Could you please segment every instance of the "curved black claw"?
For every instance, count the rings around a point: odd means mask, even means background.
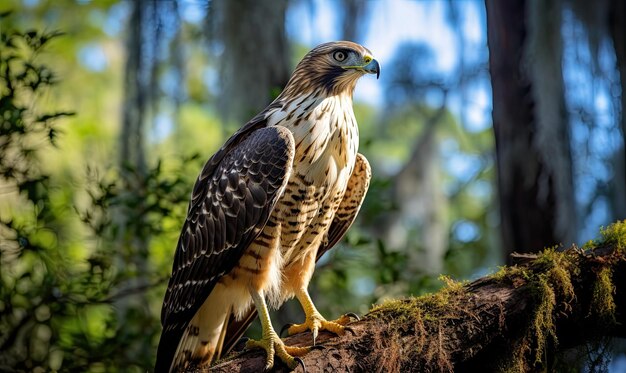
[[[356,336],[356,335],[355,331],[350,327],[346,326],[344,327],[344,331],[350,332],[353,335],[351,336]]]
[[[298,357],[294,357],[294,359],[298,364],[302,366],[303,370],[304,373],[306,373],[306,367],[302,359]],[[297,369],[297,366],[296,367]]]
[[[242,352],[245,348],[246,344],[249,339],[250,338],[243,336],[245,337],[242,337],[235,343],[233,347],[233,351],[238,352]]]
[[[316,350],[325,350],[326,348],[326,347],[322,345],[317,344],[315,345],[310,346],[310,349],[311,351]]]
[[[344,315],[352,318],[355,319],[357,320],[355,321],[360,321],[360,318],[356,313],[350,312],[349,312]]]
[[[282,337],[284,331],[288,329],[295,324],[289,323],[287,324],[285,324],[281,329],[279,333],[279,337]]]

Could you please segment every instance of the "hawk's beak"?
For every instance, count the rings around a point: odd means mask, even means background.
[[[364,65],[348,66],[343,66],[344,69],[352,69],[365,72],[365,73],[376,74],[378,79],[380,72],[380,66],[377,60],[369,56],[368,55],[365,59],[366,64]]]
[[[362,67],[363,68],[361,69],[367,73],[373,74],[375,73],[378,80],[380,73],[380,66],[377,60],[376,59],[372,59],[368,64]]]

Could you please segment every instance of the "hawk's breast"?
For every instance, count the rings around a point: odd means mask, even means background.
[[[279,123],[292,131],[296,145],[293,169],[286,189],[274,212],[286,223],[281,234],[281,243],[284,265],[302,258],[308,254],[308,250],[316,250],[324,238],[325,234],[344,193],[355,163],[358,146],[358,128],[353,114],[351,98],[347,96],[334,96],[311,104],[304,99],[299,107],[311,107],[311,111],[303,113],[299,120],[294,114],[291,120],[286,120]]]

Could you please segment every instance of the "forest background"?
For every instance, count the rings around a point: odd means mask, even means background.
[[[230,134],[269,103],[285,84],[296,62],[313,46],[329,40],[351,39],[368,47],[383,66],[380,80],[363,77],[355,92],[355,111],[361,134],[360,150],[372,163],[374,179],[359,218],[343,242],[319,262],[310,290],[321,312],[331,317],[350,311],[361,313],[386,299],[429,292],[441,287],[440,273],[461,280],[478,278],[506,263],[510,251],[531,252],[558,245],[568,246],[595,238],[599,227],[626,217],[626,156],[624,151],[626,64],[626,8],[619,0],[483,1],[359,1],[355,0],[229,1],[76,1],[7,0],[0,5],[0,371],[151,371],[160,331],[160,308],[193,181],[203,164]],[[303,318],[298,305],[289,303],[272,316],[277,326]],[[626,366],[626,348],[617,341],[608,369],[618,371]],[[249,333],[259,334],[256,324]]]

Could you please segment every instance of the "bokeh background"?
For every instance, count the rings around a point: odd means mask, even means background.
[[[601,226],[626,217],[626,177],[624,99],[626,75],[626,10],[620,0],[413,1],[303,0],[284,1],[224,0],[133,1],[3,0],[0,9],[0,371],[151,371],[160,332],[160,308],[191,187],[203,164],[233,132],[277,96],[298,60],[317,43],[341,39],[357,41],[370,49],[383,67],[379,81],[366,75],[356,87],[354,107],[361,134],[360,150],[372,163],[374,179],[359,218],[344,241],[320,260],[310,290],[322,314],[332,318],[350,310],[365,314],[371,305],[386,299],[435,291],[440,285],[439,274],[467,281],[497,270],[511,251],[535,251],[560,244],[567,246],[593,239]],[[298,305],[289,303],[273,315],[275,327],[304,318]],[[619,372],[626,364],[618,343],[605,368]]]

